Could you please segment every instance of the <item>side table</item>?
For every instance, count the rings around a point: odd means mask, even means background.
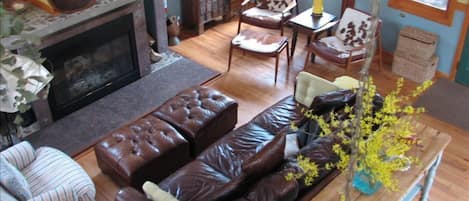
[[[322,32],[327,31],[329,36],[332,35],[332,27],[339,22],[334,20],[338,17],[326,12],[323,12],[323,15],[318,17],[312,16],[312,10],[311,8],[304,11],[298,15],[288,20],[287,24],[292,27],[293,32],[291,48],[291,57],[293,58],[296,46],[297,39],[298,35],[298,31],[308,35],[308,40],[307,44],[311,43],[311,37],[314,36],[315,41]]]

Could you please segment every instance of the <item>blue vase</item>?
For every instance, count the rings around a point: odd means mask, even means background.
[[[382,185],[380,182],[378,182],[372,183],[371,180],[370,176],[367,172],[362,170],[363,171],[356,172],[354,175],[352,183],[353,187],[355,188],[361,192],[367,195],[371,195],[377,192]]]

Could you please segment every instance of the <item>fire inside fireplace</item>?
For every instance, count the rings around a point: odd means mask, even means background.
[[[54,79],[52,83],[48,101],[51,109],[54,120],[61,118],[66,115],[81,108],[94,101],[138,79],[139,75],[137,60],[136,47],[134,38],[132,15],[128,15],[83,33],[47,48],[42,51],[43,55],[47,58],[45,65],[54,75]]]

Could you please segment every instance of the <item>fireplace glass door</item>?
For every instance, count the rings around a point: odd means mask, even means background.
[[[78,35],[65,41],[43,50],[43,54],[47,59],[46,65],[54,75],[49,98],[49,102],[54,119],[56,120],[90,103],[139,78],[136,55],[134,38],[132,16],[128,15]]]

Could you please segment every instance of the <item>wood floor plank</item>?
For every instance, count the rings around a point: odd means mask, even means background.
[[[231,71],[218,79],[208,84],[210,86],[236,99],[239,103],[239,118],[238,125],[244,124],[257,114],[277,101],[293,92],[295,76],[303,69],[306,53],[304,47],[306,36],[300,35],[297,45],[295,54],[290,67],[290,71],[287,71],[286,57],[282,54],[280,64],[277,84],[274,84],[274,60],[270,58],[245,54],[239,51],[234,51]],[[469,144],[469,134],[448,124],[424,115],[419,121],[450,134],[453,140],[446,150],[441,166],[437,173],[435,183],[430,193],[430,201],[462,201],[469,198],[469,152],[467,148]],[[171,47],[172,50],[216,71],[223,72],[227,71],[228,51],[231,38],[236,35],[237,21],[233,21],[228,23],[220,24],[208,30],[202,35],[182,41],[180,45]],[[102,173],[97,165],[94,151],[90,150],[75,158],[85,169],[94,180],[97,190],[97,201],[112,201],[119,187],[107,176]],[[346,74],[357,78],[360,65],[354,66],[349,74],[344,69],[330,65],[318,59],[316,64],[308,64],[307,70],[326,79],[331,80],[338,76]],[[386,94],[395,88],[395,81],[399,78],[392,73],[390,65],[385,65],[384,70],[378,71],[375,63],[371,71],[380,93]],[[408,81],[402,91],[409,92],[416,84]],[[287,29],[286,36],[291,37],[291,32]],[[247,24],[242,27],[247,28]]]

